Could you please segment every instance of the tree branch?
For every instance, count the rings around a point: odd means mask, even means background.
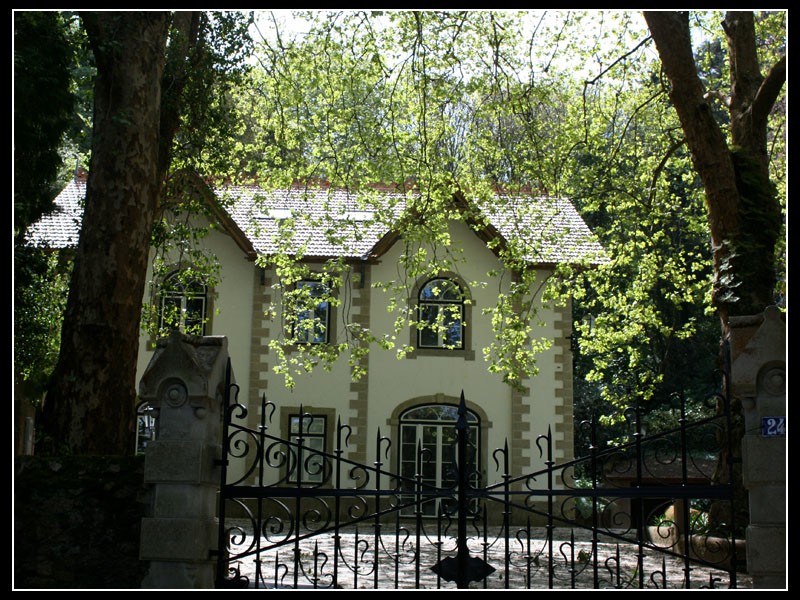
[[[761,74],[758,59],[755,34],[755,26],[752,12],[744,11],[727,12],[722,24],[728,39],[730,64],[732,111],[737,112],[744,111],[761,84],[763,78]]]
[[[197,43],[200,20],[200,11],[178,11],[174,13],[172,25],[174,33],[171,37],[166,58],[162,88],[158,167],[160,182],[165,177],[171,158],[172,142],[180,124],[181,111],[183,107],[183,93],[190,75],[189,71],[191,54]]]
[[[652,179],[650,197],[648,201],[651,206],[656,193],[656,184],[668,161],[677,150],[686,143],[685,137],[674,142],[667,151],[654,171]]]
[[[772,68],[760,86],[753,101],[752,108],[753,118],[757,123],[762,120],[766,120],[786,80],[786,58],[784,54]]]
[[[722,103],[726,108],[730,108],[731,98],[723,94],[718,90],[711,90],[705,94],[704,99],[715,99]]]
[[[586,85],[593,85],[604,75],[619,63],[636,52],[643,46],[652,40],[652,36],[648,36],[644,39],[632,49],[618,58],[610,64],[593,79],[584,82],[584,89]]]

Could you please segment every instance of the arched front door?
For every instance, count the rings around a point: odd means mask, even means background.
[[[412,493],[418,476],[423,487],[447,488],[456,485],[456,437],[457,406],[445,404],[430,404],[412,407],[401,414],[399,426],[400,449],[399,456],[399,473],[403,479],[402,490]],[[474,469],[479,455],[480,423],[479,417],[468,409],[467,416],[469,439],[469,461]],[[455,507],[450,500],[431,499],[421,504],[422,516],[435,517],[440,511],[451,512]],[[416,509],[409,506],[402,514],[413,515]],[[404,495],[403,501],[408,502],[413,499],[413,494]],[[477,474],[472,476],[473,483],[477,483]]]

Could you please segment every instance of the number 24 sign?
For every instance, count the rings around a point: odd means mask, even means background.
[[[761,430],[762,437],[784,437],[786,434],[786,417],[782,416],[777,417],[762,417]]]

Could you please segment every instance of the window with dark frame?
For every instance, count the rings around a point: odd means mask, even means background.
[[[427,282],[420,290],[418,297],[418,329],[417,344],[419,348],[464,349],[464,294],[459,284],[450,279],[442,278],[436,278]]]
[[[153,407],[148,403],[143,403],[138,406],[136,411],[137,419],[135,454],[140,455],[145,454],[148,445],[156,439],[157,420],[158,410]]]
[[[318,414],[295,414],[289,415],[289,440],[292,444],[290,449],[293,458],[290,462],[290,469],[287,479],[289,483],[302,484],[316,484],[324,482],[325,472],[325,459],[324,455],[327,439],[327,416]]]
[[[329,342],[330,316],[330,302],[326,299],[328,295],[328,290],[322,282],[311,280],[301,280],[296,285],[295,290],[297,294],[296,314],[292,329],[292,340],[297,343],[324,344]]]

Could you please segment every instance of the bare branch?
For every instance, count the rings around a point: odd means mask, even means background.
[[[649,43],[652,37],[648,36],[644,39],[631,50],[618,58],[602,71],[593,79],[585,82],[585,85],[594,85],[602,76],[608,72],[618,64],[633,54],[643,46],[648,43]]]
[[[685,138],[681,138],[673,143],[671,147],[667,151],[658,165],[655,170],[651,182],[651,190],[650,197],[647,203],[652,204],[656,191],[656,183],[660,177],[667,163],[672,156],[680,147],[684,145],[686,141]]]

